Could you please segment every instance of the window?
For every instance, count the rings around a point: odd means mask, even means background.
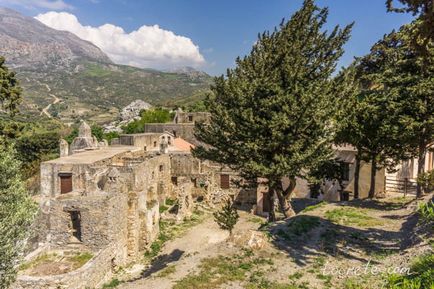
[[[60,192],[61,194],[65,194],[71,192],[73,188],[72,187],[72,174],[70,173],[61,173],[59,174],[60,180]]]
[[[191,115],[188,116],[188,121],[191,122],[193,122],[193,116]]]
[[[230,179],[229,175],[225,174],[221,174],[223,175],[220,175],[220,187],[223,189],[229,189],[230,187]]]
[[[153,144],[154,147],[157,147],[157,141],[154,141]]]
[[[349,163],[341,163],[341,171],[342,169],[341,173],[342,179],[344,181],[349,181],[350,179],[350,168]]]
[[[164,166],[162,165],[159,166],[159,171],[162,172],[163,172],[164,168]]]
[[[178,185],[178,181],[177,177],[171,177],[171,181],[173,185],[177,186]]]
[[[191,182],[192,182],[194,187],[197,188],[197,179],[195,178],[191,178]]]

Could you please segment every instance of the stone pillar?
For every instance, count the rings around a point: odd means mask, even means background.
[[[69,144],[63,139],[61,139],[60,142],[59,147],[60,145],[60,157],[64,157],[69,155]]]

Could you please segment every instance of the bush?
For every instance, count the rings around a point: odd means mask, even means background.
[[[419,214],[422,221],[427,222],[434,222],[434,203],[432,200],[419,206],[418,211]]]
[[[434,170],[432,170],[427,172],[426,172],[418,176],[417,180],[418,184],[422,186],[423,190],[426,192],[430,192],[434,190]]]

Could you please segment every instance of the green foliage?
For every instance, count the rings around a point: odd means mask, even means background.
[[[230,234],[232,234],[232,231],[237,222],[239,218],[239,216],[237,210],[232,205],[232,201],[228,199],[225,205],[220,210],[213,213],[214,219],[221,229],[229,231]]]
[[[328,204],[327,203],[326,201],[322,201],[320,202],[319,203],[314,205],[308,206],[304,209],[302,211],[303,213],[315,210],[318,208],[320,208]]]
[[[82,252],[84,253],[80,253],[71,257],[70,258],[71,261],[75,263],[75,267],[78,268],[82,267],[85,264],[90,260],[93,258],[93,254],[89,252]]]
[[[165,123],[173,121],[174,114],[168,110],[163,108],[156,108],[153,109],[142,111],[140,120],[136,120],[130,123],[122,128],[124,132],[128,134],[139,133],[144,133],[144,125],[148,123]]]
[[[292,190],[284,191],[278,185],[283,176],[295,181],[295,177],[307,178],[305,173],[331,157],[332,119],[334,114],[336,83],[330,80],[337,62],[343,52],[343,46],[349,38],[351,25],[342,29],[335,27],[329,34],[323,30],[329,10],[317,8],[312,0],[306,0],[302,8],[293,15],[289,21],[283,22],[275,31],[262,33],[248,56],[236,59],[236,68],[228,70],[227,75],[215,78],[212,93],[205,102],[211,115],[210,123],[196,124],[196,138],[210,146],[199,146],[194,149],[194,156],[226,164],[238,171],[246,178],[253,179],[260,177],[268,179],[272,188],[277,190],[279,200],[287,206]],[[281,206],[282,211],[286,214],[290,208]]]
[[[417,178],[417,183],[423,188],[425,192],[429,192],[434,190],[434,168],[433,170],[420,174]]]
[[[434,64],[431,60],[434,56],[434,42],[428,40],[427,44],[431,49],[426,52],[430,55],[422,55],[413,45],[414,28],[418,26],[418,20],[410,24],[402,26],[399,31],[390,33],[372,47],[370,54],[360,60],[360,65],[358,66],[359,80],[364,87],[358,97],[359,101],[350,105],[355,108],[356,121],[362,126],[352,126],[356,128],[361,127],[362,134],[358,134],[358,129],[353,135],[360,136],[361,145],[370,155],[372,160],[387,163],[389,159],[400,160],[414,156],[419,158],[423,162],[428,148],[434,141],[434,84],[432,77],[434,70]],[[418,168],[418,175],[423,173],[424,168],[422,164]],[[417,196],[421,197],[422,191],[418,184]]]
[[[4,64],[5,62],[5,58],[0,56],[0,108],[4,109],[4,110],[9,112],[13,115],[18,112],[18,106],[21,102],[21,94],[22,90],[16,77],[15,73],[10,71]]]
[[[434,203],[431,199],[429,202],[421,204],[418,209],[418,212],[422,221],[427,222],[434,222]]]
[[[110,282],[103,284],[102,288],[104,289],[109,288],[115,288],[121,284],[122,282],[115,278],[110,281]]]
[[[58,156],[58,145],[63,125],[55,121],[50,120],[38,121],[31,119],[29,120],[21,119],[21,115],[17,115],[17,119],[12,119],[6,118],[0,119],[0,137],[4,137],[7,142],[14,145],[17,152],[17,158],[21,161],[22,167],[22,175],[24,179],[26,179],[36,174],[39,169],[40,162],[54,158]]]
[[[433,252],[428,254],[420,257],[414,262],[410,268],[410,274],[406,275],[399,275],[393,274],[388,277],[388,284],[386,288],[395,289],[418,289],[433,288],[434,284],[434,256]]]
[[[314,228],[320,225],[320,218],[315,216],[301,215],[302,216],[297,216],[291,219],[291,220],[288,225],[288,227],[289,233],[298,236],[305,234],[310,231]]]
[[[11,283],[15,280],[16,274],[16,265],[18,264],[23,248],[23,242],[28,235],[28,230],[34,217],[36,210],[36,205],[32,200],[25,189],[23,181],[21,179],[21,164],[16,158],[16,152],[11,145],[6,144],[0,139],[0,233],[0,271],[1,275],[0,282],[0,288],[8,288]]]

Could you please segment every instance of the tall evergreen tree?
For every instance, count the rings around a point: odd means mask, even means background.
[[[247,179],[266,178],[268,182],[271,210],[270,219],[274,219],[274,195],[278,198],[280,207],[285,216],[290,216],[294,213],[289,201],[295,187],[297,177],[307,178],[307,172],[331,157],[331,140],[333,136],[331,120],[334,110],[334,96],[335,87],[331,77],[338,60],[343,53],[343,45],[349,38],[352,24],[342,29],[336,27],[329,33],[322,29],[327,20],[328,8],[319,9],[312,0],[305,0],[302,8],[293,15],[289,21],[283,21],[275,31],[262,33],[249,55],[236,60],[237,68],[228,70],[226,76],[217,77],[212,88],[213,94],[206,99],[206,104],[211,114],[211,119],[209,123],[196,124],[196,137],[209,146],[198,146],[194,151],[195,156],[223,163],[238,171]],[[291,184],[285,188],[282,183],[282,178],[289,178]]]
[[[394,101],[396,107],[399,113],[399,126],[405,129],[403,134],[406,138],[405,144],[410,146],[410,151],[418,160],[418,175],[424,174],[425,158],[429,148],[434,142],[434,62],[430,61],[426,61],[426,59],[434,60],[434,41],[431,40],[426,44],[428,48],[427,54],[421,54],[417,48],[413,46],[414,27],[420,24],[418,19],[412,23],[404,26],[398,32],[394,32],[388,35],[374,47],[374,52],[381,60],[381,74],[378,80],[382,87],[383,94]],[[420,197],[423,193],[422,188],[418,183],[417,190],[417,196]]]
[[[0,56],[0,108],[9,113],[13,115],[18,111],[18,106],[21,101],[21,89],[19,85],[18,81],[15,76],[15,73],[10,71],[4,64],[5,62],[5,58]]]

